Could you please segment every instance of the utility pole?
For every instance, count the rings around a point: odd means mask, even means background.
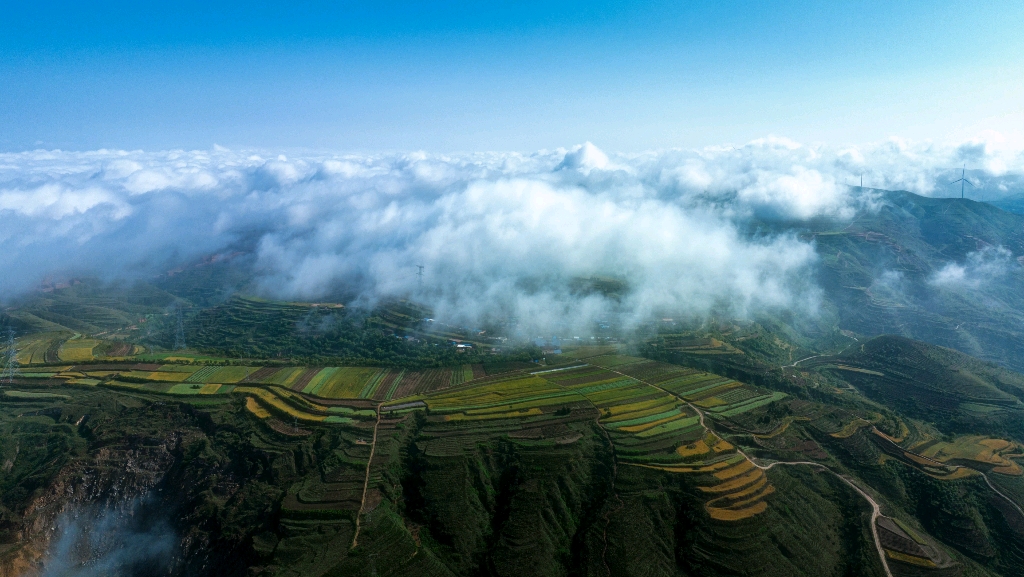
[[[961,199],[964,199],[964,185],[966,184],[971,185],[973,188],[975,185],[965,178],[965,164],[962,170],[962,175],[960,179],[951,182],[950,184],[954,184],[960,181],[961,185]]]

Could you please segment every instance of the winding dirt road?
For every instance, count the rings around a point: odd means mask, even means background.
[[[834,475],[843,481],[869,502],[872,508],[872,513],[870,522],[873,539],[883,567],[888,577],[893,577],[890,569],[878,534],[876,522],[881,513],[880,505],[867,493],[846,476],[839,474],[822,464],[809,461],[776,461],[763,465],[752,459],[737,448],[738,451],[760,469],[766,471],[776,466],[788,466],[805,465],[822,469]]]
[[[365,505],[366,497],[371,471],[372,462],[374,455],[377,437],[377,433],[381,418],[381,403],[376,408],[377,417],[373,432],[373,436],[369,458],[367,463],[360,507],[356,517],[355,528],[353,539],[350,549],[356,547],[358,543],[358,538],[361,526],[361,518]]]
[[[745,453],[737,446],[736,451],[758,468],[766,471],[776,466],[784,465],[789,466],[803,465],[816,467],[824,470],[836,476],[843,481],[869,502],[872,508],[872,513],[870,522],[872,535],[883,569],[888,577],[894,577],[887,562],[884,549],[881,544],[876,525],[877,518],[882,515],[880,505],[867,493],[858,486],[849,478],[834,471],[822,464],[810,461],[776,461],[762,465]],[[683,402],[698,415],[700,424],[705,431],[715,433],[706,425],[704,412],[681,396],[673,392],[643,380],[635,378],[610,368],[606,368],[606,370],[637,381],[662,391],[675,397]],[[798,363],[813,357],[809,357],[796,362]]]
[[[1004,499],[1008,502],[1024,517],[1024,510],[1012,499],[1003,493],[989,480],[988,476],[984,472],[978,471],[983,477],[988,485],[993,491]]]

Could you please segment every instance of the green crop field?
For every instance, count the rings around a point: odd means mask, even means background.
[[[226,367],[218,367],[210,376],[206,378],[206,382],[223,383],[223,384],[236,383],[245,380],[248,375],[256,370],[251,367],[238,367],[228,366]]]
[[[380,368],[342,367],[333,372],[313,394],[327,398],[341,399],[346,398],[358,398],[366,382],[381,372]]]
[[[59,360],[56,347],[65,339],[72,336],[68,333],[43,332],[19,338],[15,345],[18,351],[17,359],[21,365],[41,364],[47,362],[54,362]],[[47,351],[51,351],[48,359]]]
[[[94,358],[93,349],[101,343],[98,340],[86,338],[73,338],[64,342],[60,348],[58,355],[61,361],[74,362],[89,361]]]
[[[279,385],[285,387],[289,387],[301,376],[305,369],[302,367],[289,367],[287,368],[282,368],[269,377],[262,380],[262,383]]]
[[[769,522],[800,535],[803,522],[784,513],[823,495],[842,495],[842,484],[822,486],[823,479],[763,471],[752,463],[723,432],[758,425],[758,444],[743,451],[804,451],[793,459],[830,458],[821,445],[797,435],[820,429],[832,443],[858,443],[855,450],[870,450],[863,437],[870,428],[864,418],[717,375],[618,354],[609,363],[614,370],[593,365],[534,374],[513,371],[491,376],[474,366],[424,371],[368,367],[244,367],[167,363],[159,365],[103,364],[83,378],[79,367],[65,366],[42,372],[39,381],[68,381],[61,393],[16,391],[4,396],[11,403],[70,402],[85,390],[98,389],[114,395],[142,395],[188,403],[200,410],[236,410],[260,432],[250,437],[265,445],[271,437],[298,443],[336,433],[347,437],[344,450],[324,462],[324,471],[284,488],[283,516],[329,516],[359,508],[368,454],[376,430],[375,464],[370,465],[369,490],[384,508],[390,506],[382,490],[394,483],[393,468],[414,457],[427,468],[423,478],[426,501],[411,500],[408,506],[440,513],[456,503],[450,521],[477,510],[461,488],[490,479],[487,469],[512,450],[521,462],[518,476],[575,467],[613,446],[619,476],[611,518],[618,519],[615,507],[623,507],[633,519],[652,519],[639,504],[650,496],[683,491],[691,517],[717,532]],[[1012,459],[1019,446],[993,437],[963,437],[947,443],[916,429],[904,436],[917,440],[907,450],[921,452],[922,459],[969,460],[990,468],[992,476],[1014,480],[1021,470]],[[928,473],[938,482],[970,482],[969,475]],[[369,543],[375,543],[373,516],[363,514]],[[378,424],[376,407],[385,401],[399,410],[384,411]],[[583,482],[576,471],[553,486]],[[705,413],[707,429],[689,402]],[[604,495],[594,486],[579,494]],[[935,468],[907,461],[926,473]],[[397,398],[396,391],[420,391]],[[791,412],[776,414],[781,403]]]

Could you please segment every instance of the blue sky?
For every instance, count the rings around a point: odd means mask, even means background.
[[[67,3],[46,1],[4,5],[0,28],[0,150],[126,148],[154,149],[228,147],[305,148],[360,151],[428,149],[432,151],[529,150],[566,146],[589,140],[606,149],[624,151],[746,142],[770,134],[829,144],[876,141],[895,135],[914,139],[964,139],[992,129],[1017,142],[1024,138],[1024,9],[1021,2],[600,2],[289,2]]]

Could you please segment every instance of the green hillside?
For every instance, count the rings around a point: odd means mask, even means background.
[[[871,340],[839,356],[825,356],[809,360],[805,365],[826,371],[850,383],[869,397],[910,417],[934,422],[940,429],[951,432],[988,432],[1010,434],[1024,439],[1024,376],[958,352],[895,336],[883,336]]]
[[[137,574],[245,576],[520,576],[1005,576],[1024,575],[1024,375],[1024,293],[1018,257],[1024,255],[1024,218],[972,201],[923,198],[909,193],[866,191],[872,202],[851,221],[753,222],[755,230],[788,231],[814,243],[819,255],[815,282],[824,290],[814,315],[766,309],[744,319],[722,310],[699,318],[662,315],[629,329],[603,320],[595,339],[563,339],[560,355],[512,338],[514,322],[473,329],[447,324],[421,305],[402,299],[382,300],[373,309],[346,305],[346,299],[296,302],[258,298],[252,256],[242,251],[206,259],[142,282],[116,283],[85,279],[22,296],[3,308],[0,326],[13,328],[16,369],[0,386],[0,577],[28,574],[56,553],[99,567],[107,552],[82,541],[83,527],[112,527],[137,547],[166,547],[132,570]],[[965,266],[988,248],[1003,247],[985,277],[943,286],[933,280],[950,262]],[[623,302],[629,279],[595,277],[572,282],[571,293]]]
[[[946,414],[916,412],[916,405],[887,407],[842,388],[838,375],[900,374],[902,389],[944,410],[943,390],[964,402],[1009,406],[1023,377],[963,355],[899,338],[879,338],[852,352],[787,371],[789,395],[697,369],[609,352],[609,347],[580,347],[562,365],[467,365],[459,374],[372,368],[250,366],[126,361],[72,366],[32,365],[0,396],[0,459],[11,464],[0,470],[0,571],[26,565],[50,545],[48,533],[33,528],[55,524],[58,509],[33,507],[36,501],[131,503],[141,532],[165,531],[190,537],[163,569],[173,574],[265,575],[886,575],[879,550],[893,575],[1013,575],[1024,569],[1023,515],[985,483],[991,482],[1010,495],[1021,495],[1021,435],[963,434],[948,427]],[[66,493],[63,488],[83,470],[117,472],[88,478],[87,493]],[[953,366],[949,387],[930,385]],[[882,515],[872,530],[871,502],[878,503]]]
[[[884,192],[878,210],[862,210],[852,222],[820,222],[806,228],[805,236],[816,243],[822,266],[818,277],[830,310],[837,314],[839,327],[865,335],[896,334],[955,349],[1020,370],[1024,368],[1024,271],[1014,259],[1024,255],[1024,216],[1008,213],[986,203],[957,199],[932,199],[904,192]],[[929,283],[935,273],[950,263],[964,264],[969,253],[999,246],[1010,252],[1005,274],[974,285],[938,287]]]

